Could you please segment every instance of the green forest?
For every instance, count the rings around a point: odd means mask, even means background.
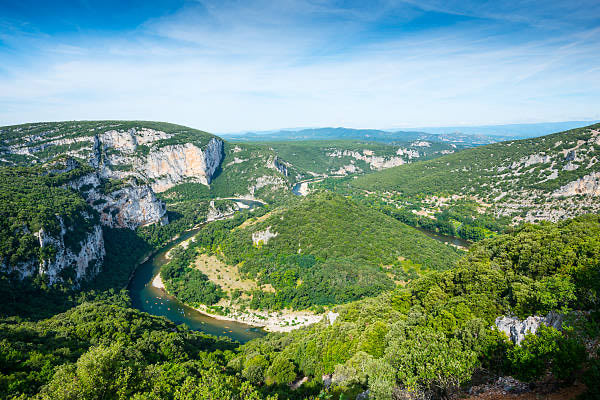
[[[219,226],[231,226],[235,223],[210,224],[210,231],[203,230],[183,253],[192,254],[170,263],[168,276],[164,271],[162,276],[174,281],[171,270],[181,271],[179,276],[198,275],[194,281],[203,281],[197,270],[185,267],[190,265],[196,251],[218,254],[228,265],[238,265],[245,277],[256,280],[260,284],[270,284],[276,289],[276,293],[260,291],[249,293],[253,298],[249,308],[275,310],[284,308],[305,309],[314,306],[334,305],[378,294],[395,286],[394,280],[404,280],[408,273],[424,270],[440,270],[450,268],[459,257],[458,252],[393,219],[343,197],[326,192],[321,192],[275,209],[263,218],[256,217],[238,228],[219,230]],[[267,230],[277,235],[266,243],[254,243],[252,235]]]
[[[513,232],[477,243],[452,269],[431,272],[382,295],[335,307],[339,317],[332,325],[326,321],[286,334],[271,334],[241,346],[228,340],[205,335],[131,309],[126,291],[103,300],[86,301],[62,314],[36,321],[15,317],[3,317],[0,324],[0,393],[3,398],[76,399],[209,399],[314,398],[347,398],[368,388],[373,399],[388,399],[401,392],[442,397],[455,393],[462,386],[481,376],[512,375],[526,382],[536,381],[551,371],[556,385],[567,385],[580,375],[590,389],[585,398],[599,396],[595,384],[600,377],[598,357],[585,348],[600,332],[598,308],[600,248],[600,216],[585,216],[555,224],[526,225]],[[551,310],[565,314],[564,330],[541,328],[537,335],[528,335],[518,347],[493,328],[495,317],[502,315],[543,315]],[[303,376],[311,379],[297,390],[291,390],[287,384]],[[322,386],[322,374],[331,374],[332,383],[327,389]]]

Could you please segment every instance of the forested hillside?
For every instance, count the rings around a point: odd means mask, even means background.
[[[475,379],[493,379],[499,375],[511,375],[530,383],[544,379],[549,371],[556,385],[571,384],[587,362],[591,365],[586,378],[591,391],[597,395],[595,379],[600,378],[596,354],[599,329],[597,309],[600,278],[598,267],[600,260],[600,217],[586,216],[556,224],[528,225],[509,235],[502,235],[477,245],[451,270],[431,273],[378,297],[336,307],[338,317],[286,335],[272,334],[244,345],[242,354],[230,363],[244,376],[257,382],[291,382],[297,374],[321,381],[327,373],[331,392],[351,396],[368,388],[370,398],[445,398]],[[541,327],[537,336],[530,335],[517,347],[496,330],[494,324],[498,316],[513,315],[524,318],[530,315],[545,315],[550,312],[565,313],[561,332],[552,327]],[[569,310],[587,310],[571,314]]]
[[[422,271],[449,269],[459,257],[459,252],[451,247],[436,241],[392,218],[337,195],[323,191],[275,209],[262,217],[236,223],[221,222],[222,229],[210,228],[199,233],[177,262],[172,261],[173,267],[163,270],[162,276],[169,282],[175,276],[170,270],[189,271],[184,275],[199,274],[198,279],[193,279],[198,294],[190,298],[205,299],[208,305],[218,301],[218,297],[203,297],[201,293],[215,293],[215,289],[199,282],[207,279],[193,269],[194,255],[200,253],[217,254],[228,266],[236,266],[240,273],[238,280],[247,279],[255,281],[259,287],[265,285],[272,287],[273,291],[257,290],[246,293],[251,299],[247,306],[253,309],[279,309],[284,308],[305,309],[315,305],[324,306],[342,303],[377,294],[394,288],[396,282],[408,280]]]
[[[342,175],[367,173],[393,167],[399,165],[415,162],[437,157],[457,151],[457,146],[443,142],[420,140],[384,143],[369,141],[331,140],[313,141],[259,142],[273,150],[280,157],[291,165],[295,167],[299,174],[295,180],[311,178],[321,175]]]
[[[471,241],[477,241],[492,236],[520,223],[546,220],[555,221],[577,215],[599,211],[600,178],[597,149],[600,145],[600,124],[530,139],[504,142],[475,148],[414,164],[401,166],[355,178],[327,179],[311,186],[341,193],[387,214],[409,225]]]
[[[259,399],[278,394],[278,398],[302,399],[351,398],[367,389],[371,399],[427,396],[446,397],[471,384],[493,380],[498,376],[512,375],[524,381],[559,387],[570,384],[577,379],[587,383],[589,391],[583,398],[596,398],[600,367],[597,356],[599,272],[600,254],[600,217],[587,216],[555,224],[528,225],[512,233],[478,243],[455,269],[431,273],[379,296],[336,307],[334,317],[312,326],[286,334],[271,334],[236,349],[237,344],[178,327],[165,320],[129,309],[126,295],[116,296],[109,302],[85,303],[65,313],[34,323],[7,317],[0,321],[0,393],[5,398],[65,399],[95,398],[122,399],[139,398],[162,399]],[[533,314],[542,315],[554,310],[564,315],[561,328],[539,326],[537,335],[529,335],[517,346],[493,327],[498,316],[512,314],[521,318]],[[286,384],[307,377],[296,390]]]

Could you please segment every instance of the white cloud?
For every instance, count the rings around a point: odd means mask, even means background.
[[[569,33],[539,35],[527,40],[514,40],[489,26],[470,23],[461,26],[409,33],[393,40],[364,40],[365,23],[378,18],[377,13],[355,12],[329,7],[320,2],[288,2],[266,12],[267,3],[253,7],[228,6],[223,8],[206,5],[201,11],[188,9],[172,16],[149,21],[140,28],[121,37],[76,39],[58,41],[45,39],[34,53],[43,57],[5,63],[0,77],[0,122],[4,124],[41,120],[81,119],[150,119],[180,123],[215,132],[267,129],[294,126],[343,126],[381,128],[408,126],[504,123],[598,117],[600,80],[596,57],[600,50],[598,30],[590,29]],[[311,21],[309,17],[330,18],[333,14],[336,19],[325,23]],[[342,35],[359,38],[346,43]],[[414,10],[407,10],[407,19],[414,17]]]

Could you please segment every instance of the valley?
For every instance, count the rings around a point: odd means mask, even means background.
[[[21,382],[21,389],[0,382],[0,393],[11,398],[32,388],[56,397],[59,375],[21,377],[47,343],[35,323],[68,337],[81,354],[134,352],[147,346],[171,346],[180,350],[151,359],[135,358],[139,382],[151,365],[175,365],[178,356],[195,365],[197,378],[207,372],[196,364],[213,358],[221,367],[219,388],[241,399],[246,389],[258,397],[311,398],[327,394],[337,399],[370,391],[376,399],[387,399],[394,393],[440,398],[462,391],[482,369],[495,378],[510,374],[525,382],[537,382],[547,370],[558,386],[572,384],[574,371],[597,362],[582,355],[594,352],[598,280],[598,204],[595,178],[600,127],[595,125],[541,137],[475,146],[475,141],[461,145],[421,134],[409,141],[352,140],[227,141],[205,132],[178,125],[140,121],[89,121],[30,124],[0,128],[0,236],[1,339],[3,348],[18,354],[5,373],[5,381]],[[538,324],[524,344],[497,332],[505,324],[518,324],[535,317]],[[146,327],[160,343],[149,344],[135,333],[118,333],[124,314]],[[85,355],[70,355],[47,362],[53,365],[83,365]],[[556,350],[538,355],[535,368],[528,364],[529,352],[542,352],[537,346],[555,346]],[[199,348],[208,353],[203,361],[181,349]],[[119,339],[111,346],[95,333],[98,329]],[[554,314],[561,314],[561,325],[544,328]],[[94,315],[101,314],[117,325],[105,326]],[[89,331],[68,330],[72,319]],[[64,370],[77,383],[78,371]],[[167,344],[169,329],[178,344]],[[108,359],[127,359],[121,355],[107,355]],[[555,371],[559,358],[565,367]]]

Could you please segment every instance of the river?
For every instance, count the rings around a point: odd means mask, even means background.
[[[183,241],[195,235],[203,227],[199,227],[183,234],[177,239],[157,252],[146,261],[138,266],[128,286],[133,307],[156,316],[163,316],[177,324],[185,323],[192,329],[218,336],[226,336],[242,343],[265,335],[266,333],[263,329],[236,322],[219,320],[205,315],[190,307],[156,287],[152,286],[152,280],[159,273],[161,266],[167,263],[166,253]],[[449,243],[467,248],[471,244],[458,238],[436,234],[421,228],[417,228],[426,235],[441,242]],[[262,205],[256,202],[240,199],[240,201],[252,208]]]
[[[188,306],[151,284],[154,277],[158,274],[161,266],[167,263],[166,253],[183,241],[191,237],[199,231],[201,227],[187,232],[176,240],[159,251],[146,261],[138,266],[128,286],[133,307],[156,316],[163,316],[177,324],[185,323],[192,329],[218,336],[226,336],[243,343],[266,334],[264,330],[244,324],[231,321],[222,321],[205,315]],[[258,206],[256,202],[246,202],[251,207]]]

